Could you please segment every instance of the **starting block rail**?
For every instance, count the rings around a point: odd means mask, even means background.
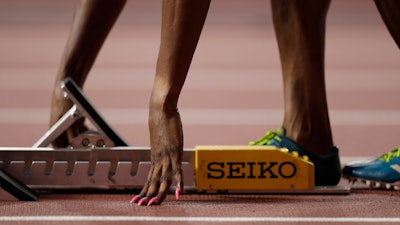
[[[151,165],[149,147],[131,147],[111,128],[71,79],[68,78],[62,82],[61,86],[75,105],[31,147],[0,147],[0,191],[7,192],[22,200],[37,200],[32,189],[141,189],[146,181]],[[305,158],[288,152],[288,150],[265,146],[198,146],[193,149],[183,149],[182,167],[185,187],[185,192],[218,193],[266,193],[314,193],[345,194],[349,193],[349,188],[344,187],[314,187],[314,165]],[[61,149],[48,147],[56,138],[82,117],[88,118],[98,130],[97,132],[82,134],[72,140],[70,147]]]
[[[147,177],[150,167],[150,149],[145,147],[111,147],[113,148],[81,149],[25,148],[0,148],[0,168],[6,171],[21,182],[34,189],[77,189],[82,188],[105,189],[138,189],[142,188]],[[193,173],[188,174],[188,172],[193,171],[194,159],[193,151],[187,149],[183,155],[183,170],[187,172],[184,181],[189,191],[195,188],[193,177]]]

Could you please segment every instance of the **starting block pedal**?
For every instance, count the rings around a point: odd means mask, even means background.
[[[266,191],[289,190],[309,190],[314,189],[315,184],[314,179],[314,165],[305,157],[300,157],[295,153],[291,153],[286,149],[281,149],[270,146],[198,146],[195,148],[196,160],[196,188],[200,190],[215,191],[227,190],[230,191]]]
[[[78,120],[83,117],[87,118],[95,127],[99,135],[105,138],[98,139],[94,144],[90,142],[92,135],[88,134],[84,134],[76,138],[81,140],[76,145],[71,145],[72,147],[103,147],[124,146],[128,146],[127,142],[120,137],[108,124],[90,102],[72,79],[67,77],[61,84],[61,88],[65,91],[65,96],[71,100],[74,104],[68,112],[43,135],[33,146],[33,148],[44,147],[49,145],[60,135],[65,131],[74,123]],[[102,144],[102,146],[97,145]],[[77,141],[73,142],[73,144]]]

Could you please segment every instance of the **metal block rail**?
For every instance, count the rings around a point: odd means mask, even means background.
[[[80,149],[27,148],[0,148],[0,168],[6,171],[16,179],[33,189],[80,189],[84,188],[93,189],[138,189],[142,188],[147,177],[150,167],[150,152],[149,148],[132,147],[114,147],[110,148]],[[183,167],[185,180],[184,180],[187,190],[194,190],[195,186],[193,174],[194,168],[194,151],[186,150],[183,156]]]

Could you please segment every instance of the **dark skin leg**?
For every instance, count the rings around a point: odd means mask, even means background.
[[[325,23],[330,1],[292,0],[271,0],[273,21],[279,49],[283,75],[285,111],[283,125],[286,130],[286,135],[311,152],[321,155],[329,154],[333,143],[326,96],[324,72],[324,55]]]
[[[52,103],[50,121],[50,126],[54,124],[57,120],[69,110],[72,105],[71,101],[64,98],[62,89],[60,88],[60,84],[66,77],[70,77],[82,88],[89,72],[108,34],[119,15],[127,0],[106,1],[94,0],[82,0],[78,3],[70,36],[61,61],[59,71],[53,88]],[[53,144],[54,147],[65,147],[69,145],[71,139],[81,133],[87,130],[83,119],[78,121],[66,132],[59,137]]]
[[[158,58],[154,83],[150,101],[149,112],[149,124],[151,148],[151,159],[152,165],[147,182],[140,194],[133,199],[132,202],[137,202],[141,205],[148,204],[159,204],[164,200],[169,189],[173,181],[177,182],[177,191],[183,190],[183,181],[181,163],[183,148],[183,134],[181,121],[177,105],[179,96],[184,83],[205,21],[209,6],[211,0],[199,1],[192,1],[182,0],[172,1],[164,0],[162,8],[162,22],[161,43]]]
[[[322,155],[330,153],[329,149],[333,146],[332,136],[327,104],[324,75],[324,48],[326,16],[329,7],[330,1],[299,1],[271,0],[274,25],[278,42],[283,73],[284,91],[285,112],[283,125],[287,132],[286,135],[311,152]],[[396,0],[374,0],[384,22],[398,47],[400,48],[400,2]]]
[[[396,0],[375,0],[375,3],[387,28],[393,39],[399,48],[400,48],[400,1]]]

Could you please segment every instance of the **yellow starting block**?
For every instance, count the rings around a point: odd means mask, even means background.
[[[269,146],[195,146],[195,162],[196,188],[199,190],[226,190],[235,191],[258,190],[262,191],[275,190],[311,190],[315,188],[314,175],[314,164],[310,162],[306,156],[299,157],[297,152],[290,153],[287,149],[281,149]]]

